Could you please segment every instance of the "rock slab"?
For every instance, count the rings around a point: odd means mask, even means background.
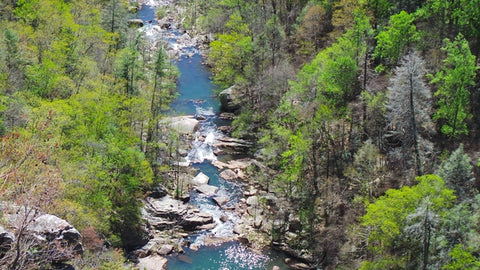
[[[198,186],[194,189],[196,190],[200,193],[201,193],[209,197],[215,195],[219,188],[215,186],[207,185],[209,184],[203,184],[205,185]]]
[[[171,117],[164,119],[160,121],[160,124],[167,124],[173,129],[180,133],[185,134],[191,135],[195,134],[195,132],[199,130],[199,122],[195,117],[191,115],[186,115],[188,116],[183,116]]]
[[[191,181],[191,184],[195,186],[199,186],[210,183],[209,182],[209,177],[203,173],[201,172],[195,176]]]
[[[168,261],[166,258],[156,255],[152,255],[144,258],[140,258],[138,263],[136,266],[137,269],[146,270],[162,270],[167,269],[167,265]]]

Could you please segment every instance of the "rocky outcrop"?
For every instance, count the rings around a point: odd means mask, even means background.
[[[219,176],[224,179],[227,180],[234,180],[239,178],[239,176],[234,171],[230,169],[225,169],[227,170],[222,171]]]
[[[218,197],[213,197],[212,199],[217,205],[221,207],[227,204],[230,200],[230,198],[225,196],[216,196]]]
[[[160,121],[160,124],[167,125],[174,130],[182,134],[191,135],[192,135],[197,131],[199,130],[199,122],[195,117],[191,115],[186,115],[188,116],[183,116],[169,117]]]
[[[81,234],[68,222],[56,216],[48,214],[38,214],[35,210],[14,206],[10,206],[1,210],[5,211],[3,218],[6,222],[6,228],[0,225],[0,258],[4,257],[10,252],[15,253],[15,250],[11,250],[15,245],[17,240],[23,241],[19,244],[31,251],[23,255],[27,256],[40,256],[45,263],[51,263],[57,265],[63,265],[68,266],[64,263],[73,259],[74,257],[83,253],[83,247],[81,241]],[[26,226],[21,238],[16,238],[14,233],[18,228]]]
[[[4,229],[4,227],[0,226],[0,259],[4,257],[4,255],[7,251],[11,249],[12,245],[12,244],[15,240],[15,238],[14,234]]]
[[[234,112],[238,111],[241,107],[242,101],[241,99],[243,95],[242,94],[236,86],[234,85],[220,92],[219,97],[221,104],[221,110],[227,112]]]
[[[253,145],[251,142],[240,139],[233,138],[225,136],[224,137],[218,138],[217,139],[217,140],[213,146],[220,149],[224,150],[225,155],[226,154],[242,154],[246,153],[251,149]]]
[[[143,26],[144,24],[142,20],[140,19],[131,19],[127,21],[127,22],[130,27],[134,27],[139,28]]]
[[[173,198],[167,195],[162,198],[156,199],[150,197],[146,199],[143,214],[148,226],[152,227],[159,230],[164,229],[171,228],[175,226],[180,227],[187,231],[193,231],[201,229],[206,225],[215,224],[212,215],[207,213],[202,212],[196,208],[181,201],[173,199]]]
[[[43,237],[46,241],[51,242],[60,242],[65,244],[72,249],[75,253],[80,254],[83,252],[81,241],[81,236],[78,230],[74,228],[71,224],[64,220],[56,216],[48,214],[45,214],[38,217],[27,227],[28,231],[40,237]],[[63,259],[68,260],[68,257]]]

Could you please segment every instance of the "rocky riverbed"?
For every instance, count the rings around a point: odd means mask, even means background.
[[[212,214],[207,213],[188,203],[190,197],[186,195],[174,198],[174,190],[160,187],[145,198],[145,205],[142,212],[144,221],[151,240],[144,246],[133,253],[137,260],[137,266],[148,268],[149,262],[154,261],[157,266],[161,262],[166,262],[163,257],[172,253],[182,253],[185,247],[195,250],[200,247],[186,239],[190,235],[203,231],[207,231],[207,236],[203,240],[203,245],[214,245],[235,240],[245,244],[254,250],[260,251],[266,247],[271,246],[272,231],[286,231],[286,236],[288,240],[294,241],[302,227],[299,219],[293,216],[288,217],[288,223],[285,222],[286,208],[282,204],[278,194],[253,180],[248,172],[250,170],[266,169],[264,165],[259,161],[253,158],[244,158],[212,161],[212,165],[218,168],[220,177],[228,181],[239,181],[243,187],[243,196],[235,205],[229,204],[231,197],[217,194],[218,187],[209,185],[209,177],[203,173],[193,170],[189,167],[182,167],[179,178],[182,178],[184,194],[188,194],[193,190],[212,200],[226,213],[233,213],[239,217],[233,228],[233,234],[219,237],[212,233],[208,233],[223,223],[228,221],[228,215],[222,215],[219,220],[214,220]],[[220,136],[213,145],[216,153],[229,153],[248,150],[252,146],[249,142],[224,136]],[[290,248],[285,242],[275,242],[274,247],[285,252],[295,258],[300,258],[304,261],[313,261],[310,255]],[[208,136],[192,128],[189,134],[185,133],[185,138],[203,138]],[[185,140],[183,148],[193,149],[194,140]],[[292,261],[291,266],[300,269],[307,265]],[[190,126],[191,117],[184,117],[185,125]],[[188,159],[186,154],[182,159]],[[184,125],[179,121],[178,126]]]

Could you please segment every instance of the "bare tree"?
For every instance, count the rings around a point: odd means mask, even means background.
[[[413,51],[403,58],[400,65],[395,70],[395,74],[390,81],[391,85],[388,89],[389,91],[387,95],[388,99],[387,108],[388,112],[387,116],[389,132],[387,134],[387,138],[399,141],[402,148],[402,153],[405,159],[413,149],[417,174],[422,176],[423,172],[419,144],[419,135],[421,131],[433,130],[433,125],[430,117],[431,103],[430,105],[431,93],[429,88],[425,82],[425,74],[426,76],[425,62],[417,52]]]

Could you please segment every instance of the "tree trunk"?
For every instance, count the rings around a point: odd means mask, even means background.
[[[411,116],[412,134],[414,142],[415,152],[415,159],[417,173],[419,176],[423,175],[423,171],[421,163],[419,148],[418,143],[417,126],[416,128],[415,110],[413,92],[414,92],[413,81],[413,71],[410,71],[409,77],[410,89],[410,108]]]

